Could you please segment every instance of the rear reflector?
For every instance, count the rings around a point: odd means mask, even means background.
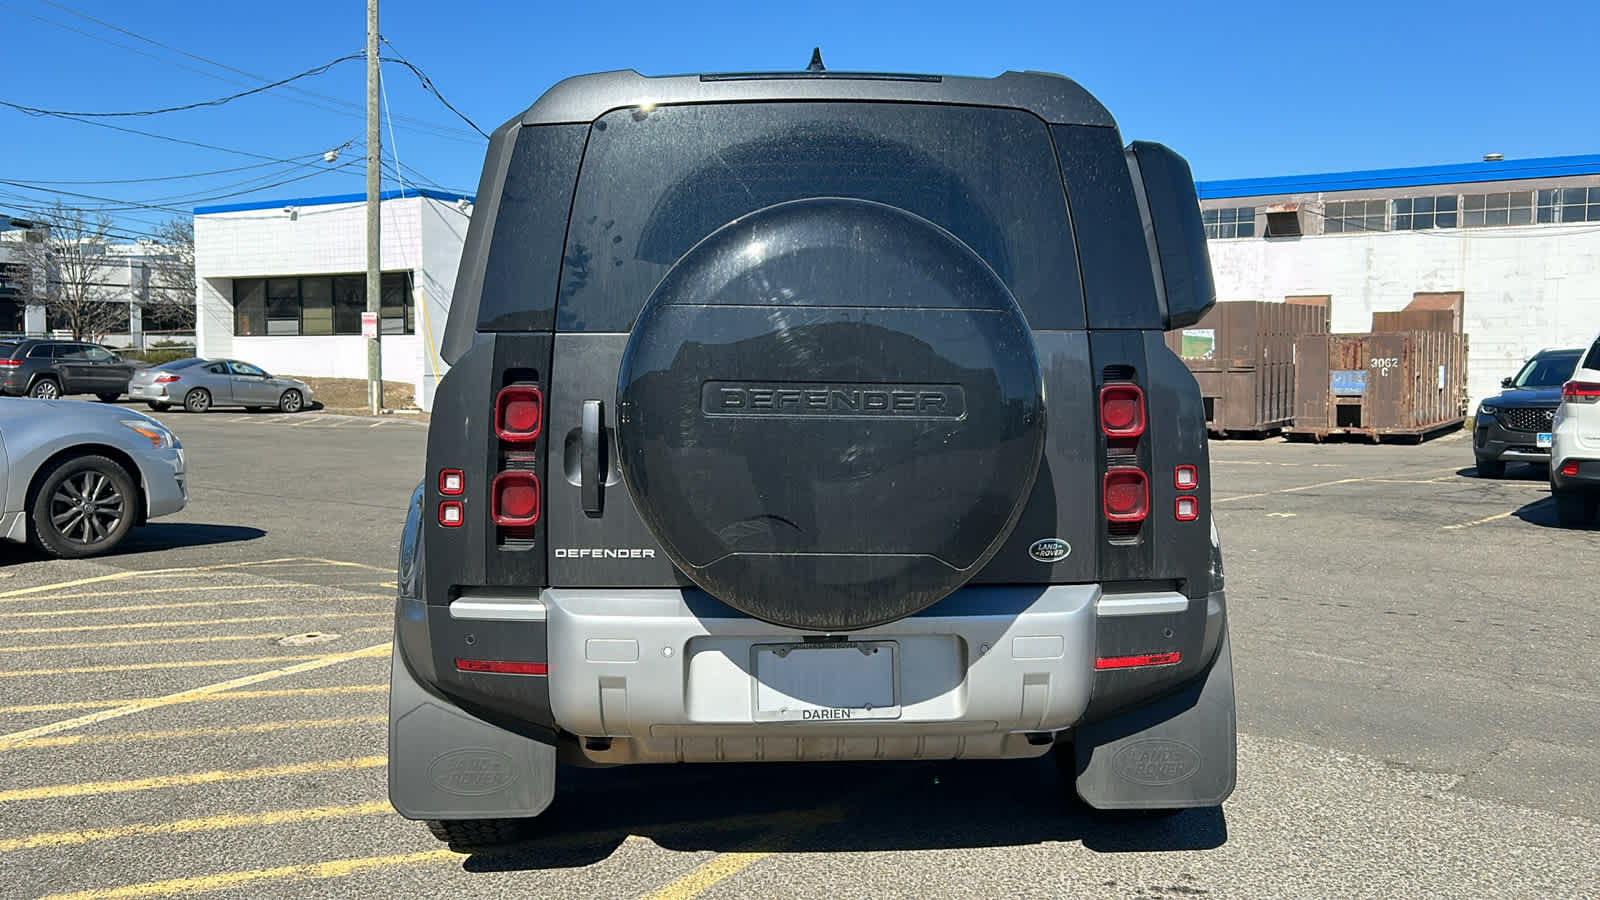
[[[1198,517],[1198,503],[1196,497],[1182,496],[1176,499],[1175,516],[1178,521],[1195,521]]]
[[[1141,469],[1130,467],[1116,467],[1108,470],[1103,478],[1103,510],[1107,521],[1120,523],[1141,522],[1147,517],[1149,504],[1148,478]]]
[[[454,663],[458,671],[504,674],[548,675],[548,663],[476,660],[457,658]]]
[[[451,469],[445,469],[440,472],[439,479],[439,492],[444,495],[456,496],[464,493],[464,475],[461,470]]]
[[[501,440],[514,443],[531,442],[537,438],[542,428],[542,393],[537,387],[529,385],[511,385],[500,390],[496,398],[496,431]]]
[[[1185,491],[1194,490],[1198,485],[1197,467],[1190,465],[1180,465],[1174,469],[1174,482],[1177,489]]]
[[[493,480],[491,490],[491,514],[495,523],[503,527],[519,528],[532,526],[538,522],[541,506],[540,483],[536,475],[526,470],[501,471]]]
[[[1579,463],[1576,459],[1565,462],[1561,469],[1561,474],[1568,477],[1575,476],[1579,473]]]
[[[447,527],[458,527],[462,525],[464,520],[464,513],[462,504],[457,501],[445,501],[440,504],[438,513],[439,523]]]
[[[1160,653],[1128,656],[1098,658],[1095,663],[1095,668],[1099,670],[1120,669],[1172,665],[1178,663],[1181,659],[1181,653],[1177,651]]]
[[[153,379],[153,383],[158,384],[168,384],[180,381],[180,376],[173,374],[163,374],[157,376]]]
[[[1568,402],[1590,404],[1600,402],[1600,383],[1569,381],[1562,386],[1562,398],[1564,402]]]
[[[1100,409],[1102,430],[1108,437],[1123,438],[1133,438],[1142,435],[1145,429],[1145,405],[1142,390],[1135,384],[1122,383],[1105,385],[1100,392]]]

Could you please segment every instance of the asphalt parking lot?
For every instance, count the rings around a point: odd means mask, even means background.
[[[1310,896],[1592,897],[1600,877],[1600,647],[1593,560],[1600,558],[1600,530],[1559,530],[1541,471],[1521,466],[1496,482],[1472,477],[1470,447],[1460,433],[1420,445],[1213,443],[1216,513],[1225,546],[1241,731],[1239,788],[1226,806],[1144,823],[1091,820],[1064,804],[1050,763],[643,768],[566,772],[544,836],[508,855],[458,856],[394,813],[385,801],[384,729],[394,554],[409,492],[420,476],[426,429],[401,419],[166,413],[190,453],[192,502],[182,514],[154,522],[114,557],[66,564],[0,548],[0,896],[103,898],[189,895],[582,897],[885,896],[1265,897]]]

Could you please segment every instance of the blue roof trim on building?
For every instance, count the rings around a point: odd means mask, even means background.
[[[366,193],[345,194],[257,201],[197,207],[192,211],[195,215],[284,208],[288,206],[300,207],[365,202]],[[419,196],[450,203],[464,200],[475,203],[475,198],[470,195],[461,195],[429,189],[408,189],[403,191],[397,189],[380,192],[380,200],[400,199]]]
[[[1600,174],[1600,155],[1581,155],[1433,166],[1342,172],[1276,177],[1196,182],[1199,199],[1299,194],[1477,182],[1487,182],[1580,175]]]

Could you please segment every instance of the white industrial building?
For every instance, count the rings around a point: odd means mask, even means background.
[[[1373,312],[1402,310],[1417,293],[1462,293],[1462,322],[1469,341],[1467,386],[1472,403],[1498,392],[1500,378],[1514,374],[1526,357],[1545,347],[1585,347],[1600,331],[1600,155],[1590,155],[1200,183],[1198,187],[1219,300],[1282,300],[1288,296],[1329,295],[1334,332],[1369,332]]]
[[[162,251],[153,244],[104,242],[85,245],[93,280],[90,291],[91,302],[120,306],[99,320],[111,325],[105,334],[95,336],[109,346],[143,348],[152,341],[175,337],[180,342],[187,341],[187,334],[173,335],[171,324],[150,316],[152,294],[160,289],[160,269],[152,255]],[[16,337],[53,335],[70,336],[70,328],[50,312],[42,298],[43,283],[54,276],[28,252],[29,245],[48,241],[48,228],[38,223],[0,216],[0,336]]]
[[[361,313],[365,311],[366,229],[364,195],[353,194],[201,207],[195,210],[195,256],[197,295],[197,356],[243,359],[275,373],[306,376],[366,378],[366,341],[361,335]],[[435,387],[446,368],[438,355],[471,211],[471,198],[433,191],[384,191],[381,200],[381,261],[383,288],[380,316],[383,378],[413,384],[418,407],[430,410]]]

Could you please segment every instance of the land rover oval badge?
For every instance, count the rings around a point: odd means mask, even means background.
[[[1070,543],[1058,538],[1047,538],[1036,541],[1032,544],[1029,551],[1031,557],[1035,560],[1042,563],[1053,563],[1058,562],[1068,557],[1071,551]]]

